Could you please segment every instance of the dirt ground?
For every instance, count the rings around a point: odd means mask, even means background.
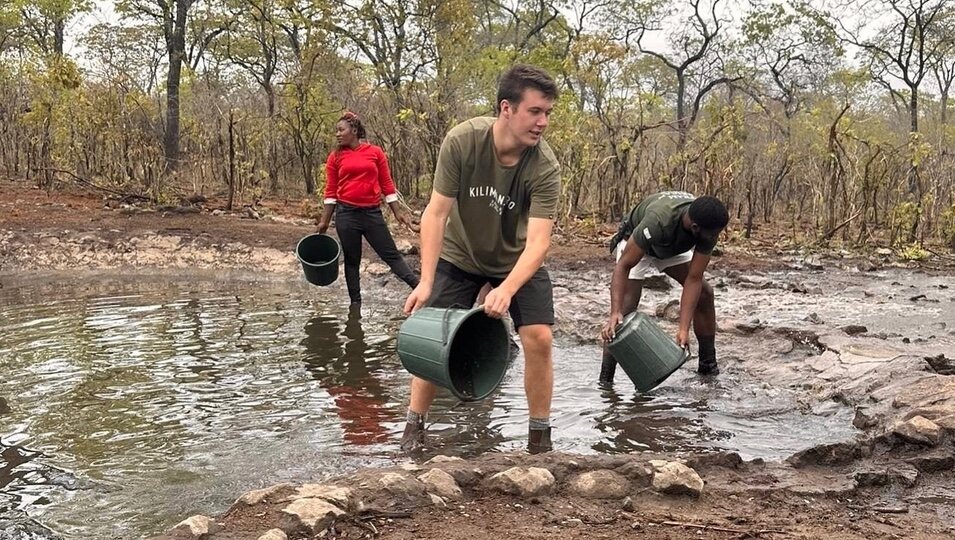
[[[842,464],[820,463],[795,471],[786,467],[766,469],[764,463],[701,464],[697,469],[707,484],[701,498],[663,495],[648,489],[636,489],[626,501],[582,499],[560,490],[549,496],[522,500],[490,490],[479,483],[466,487],[464,498],[445,507],[405,505],[386,514],[348,517],[318,531],[290,531],[288,538],[482,539],[487,538],[646,538],[650,539],[729,538],[911,538],[916,539],[955,538],[955,518],[944,510],[948,500],[922,506],[891,502],[898,487],[891,474],[870,486],[851,479],[858,478],[859,464],[843,470]],[[24,268],[24,259],[14,251],[47,238],[74,238],[92,234],[111,247],[137,235],[174,236],[199,245],[235,244],[290,254],[299,238],[314,230],[314,206],[301,201],[268,201],[255,209],[221,213],[223,201],[211,200],[195,205],[142,209],[85,192],[46,192],[21,183],[0,183],[0,272]],[[605,244],[615,227],[578,225],[573,230],[557,230],[548,265],[565,270],[609,268],[610,258]],[[725,256],[713,259],[714,270],[767,271],[792,265],[794,251],[783,245],[777,232],[761,231],[754,239],[725,242]],[[216,519],[224,529],[200,537],[210,539],[256,539],[280,520],[275,508],[234,509]],[[938,485],[947,494],[955,484],[950,459],[952,443],[946,439],[940,465],[927,465],[920,483],[929,501]],[[837,264],[849,257],[871,265],[908,264],[867,253],[850,254],[831,250],[816,256],[799,255],[800,264]],[[919,457],[921,448],[889,445],[865,458],[884,470]],[[505,458],[513,465],[543,463],[555,466],[583,459],[578,456],[496,456],[489,457],[493,466],[476,457],[475,467],[502,468]],[[950,273],[954,262],[945,254],[922,265],[925,270]],[[193,538],[201,536],[178,529],[169,533],[168,538]],[[396,237],[417,244],[415,233],[398,230]]]
[[[109,243],[144,234],[176,235],[182,238],[208,244],[233,242],[253,247],[268,248],[291,253],[300,237],[314,231],[316,206],[305,200],[266,200],[256,207],[260,218],[249,218],[249,212],[237,207],[233,212],[214,215],[213,211],[225,209],[225,201],[212,198],[194,205],[155,208],[129,205],[86,191],[66,189],[50,193],[25,183],[0,180],[0,229],[25,235],[79,236],[93,232]],[[595,264],[606,265],[611,261],[606,243],[615,230],[612,224],[582,225],[566,230],[557,229],[547,263],[556,268],[592,268]],[[754,269],[769,270],[784,267],[779,250],[772,249],[780,234],[774,231],[764,231],[752,239],[727,246],[733,257],[715,257],[711,264],[712,268]],[[416,233],[393,226],[394,237],[417,243]],[[412,210],[417,219],[424,204],[416,204]]]

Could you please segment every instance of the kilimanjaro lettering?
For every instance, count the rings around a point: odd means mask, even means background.
[[[489,204],[499,215],[502,214],[504,209],[511,210],[515,209],[516,203],[506,194],[500,193],[492,186],[480,186],[476,187],[469,187],[469,198],[479,198],[483,197],[491,199]]]

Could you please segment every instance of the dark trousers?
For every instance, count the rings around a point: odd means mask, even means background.
[[[362,251],[362,238],[364,237],[378,255],[391,269],[393,273],[412,288],[418,286],[419,276],[410,267],[398,251],[384,219],[380,208],[360,208],[338,202],[336,210],[336,228],[343,252],[346,283],[351,302],[361,302],[360,275],[360,266]]]

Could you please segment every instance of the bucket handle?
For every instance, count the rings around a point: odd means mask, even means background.
[[[451,312],[451,309],[468,309],[468,307],[462,304],[454,303],[444,309],[445,311],[442,317],[442,347],[447,346],[450,331],[449,326],[449,320]]]

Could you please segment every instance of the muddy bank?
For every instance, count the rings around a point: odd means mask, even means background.
[[[642,538],[950,538],[955,531],[950,504],[938,499],[939,493],[951,493],[952,471],[939,472],[927,466],[918,449],[889,438],[880,441],[880,451],[860,461],[866,471],[843,467],[794,466],[787,463],[744,462],[734,453],[683,456],[679,461],[667,456],[603,456],[496,454],[469,460],[439,456],[421,464],[410,463],[391,469],[368,470],[319,484],[280,484],[244,494],[221,517],[192,516],[158,539],[166,539],[397,538],[614,538],[638,536]]]

